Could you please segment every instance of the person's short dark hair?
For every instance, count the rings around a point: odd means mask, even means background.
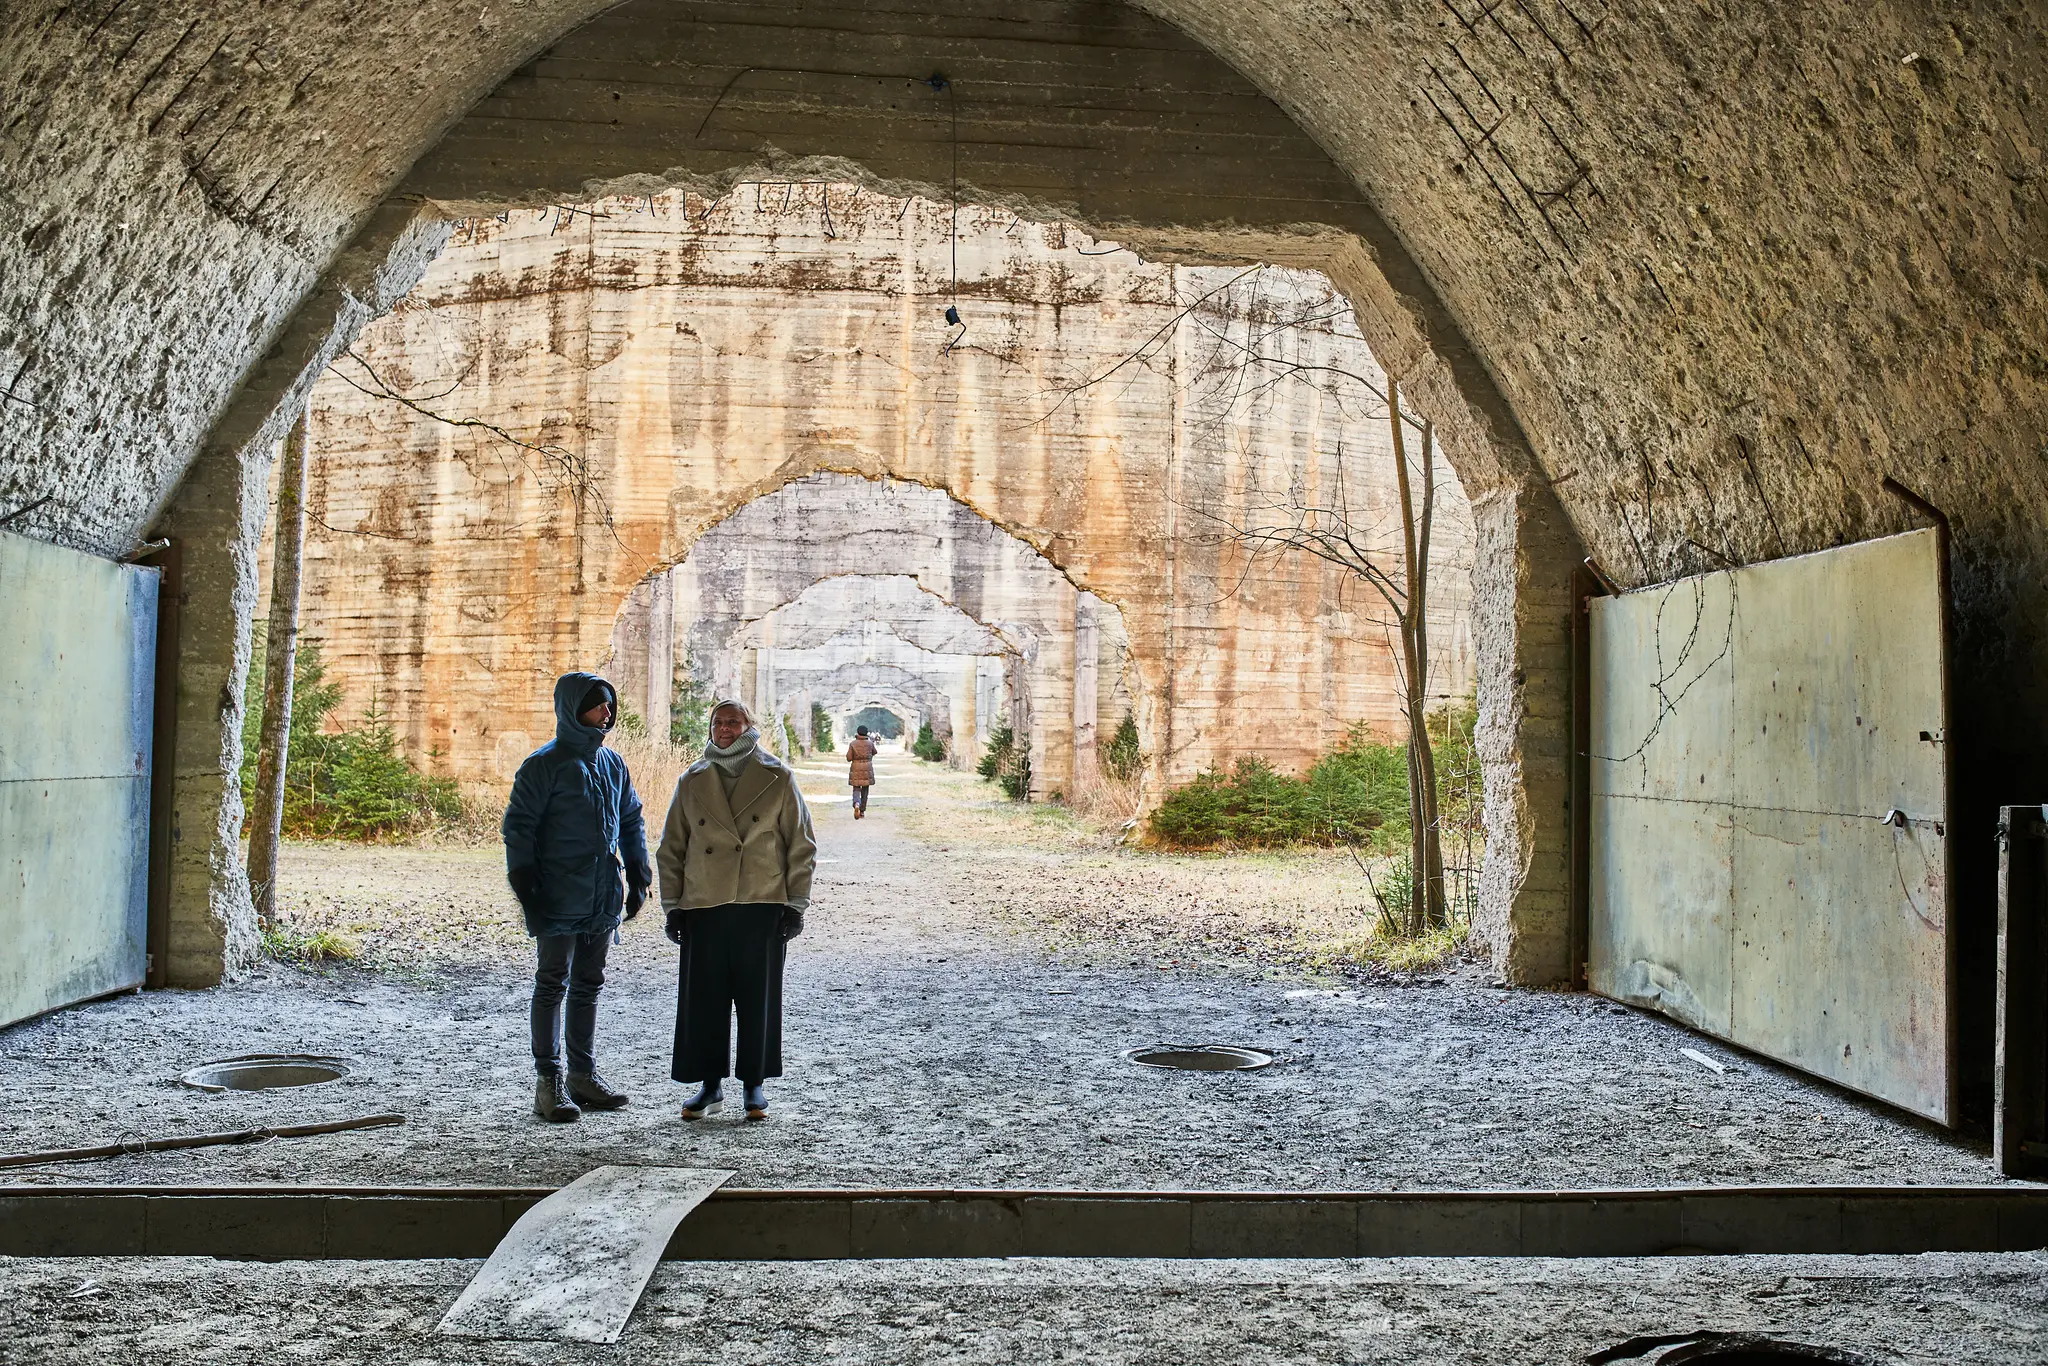
[[[869,732],[867,727],[863,725],[857,728],[857,735],[860,737],[866,737]]]

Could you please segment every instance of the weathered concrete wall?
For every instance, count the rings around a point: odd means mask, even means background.
[[[1377,364],[1326,280],[1300,271],[1154,265],[1065,228],[979,207],[951,207],[817,186],[743,189],[716,203],[678,193],[465,223],[416,290],[321,381],[314,396],[304,616],[354,709],[378,696],[415,748],[464,781],[501,784],[549,728],[547,681],[559,670],[603,658],[620,606],[651,568],[684,560],[675,599],[704,605],[680,641],[705,658],[729,650],[734,631],[833,573],[911,573],[980,622],[1014,623],[1028,641],[1035,788],[1064,792],[1072,777],[1076,584],[1122,610],[1157,787],[1249,751],[1303,768],[1358,720],[1401,734],[1383,603],[1349,575],[1303,553],[1248,555],[1229,530],[1281,525],[1300,507],[1345,504],[1387,568],[1398,564],[1393,459]],[[1470,518],[1455,478],[1439,454],[1434,627],[1439,691],[1457,697],[1471,684]],[[967,334],[955,344],[929,314],[933,297],[958,297]],[[791,484],[820,469],[867,476]]]

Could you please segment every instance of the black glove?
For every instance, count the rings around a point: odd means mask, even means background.
[[[646,868],[628,868],[627,873],[627,892],[625,904],[624,919],[629,920],[636,918],[645,903],[651,879]]]
[[[514,894],[524,910],[530,914],[539,914],[538,900],[540,889],[538,869],[530,865],[509,870],[508,879]]]
[[[670,941],[679,945],[683,944],[688,934],[686,912],[683,908],[674,908],[667,911],[666,917],[665,934]]]
[[[794,907],[784,907],[780,923],[781,938],[786,942],[801,935],[804,925],[804,912]]]

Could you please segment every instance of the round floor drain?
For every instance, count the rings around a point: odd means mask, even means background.
[[[1867,1366],[1867,1358],[1828,1348],[1793,1342],[1732,1336],[1707,1340],[1668,1352],[1658,1358],[1658,1366],[1680,1366],[1684,1363],[1695,1362],[1719,1366]]]
[[[1259,1050],[1234,1046],[1164,1044],[1130,1051],[1124,1055],[1129,1060],[1146,1066],[1182,1070],[1211,1071],[1254,1070],[1268,1066],[1275,1060],[1272,1054]]]
[[[183,1084],[208,1092],[262,1090],[314,1085],[338,1080],[348,1075],[349,1068],[338,1059],[305,1055],[251,1055],[204,1064],[182,1075]]]
[[[1586,1357],[1587,1366],[1613,1366],[1617,1363],[1640,1362],[1648,1366],[1685,1366],[1692,1362],[1704,1366],[1876,1366],[1870,1358],[1856,1353],[1747,1333],[1700,1331],[1636,1337]]]

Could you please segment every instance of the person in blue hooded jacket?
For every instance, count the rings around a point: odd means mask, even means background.
[[[608,682],[593,673],[571,672],[559,677],[553,691],[556,737],[527,757],[518,771],[502,824],[510,882],[536,946],[538,960],[531,1009],[531,1045],[538,1076],[534,1113],[554,1123],[576,1120],[582,1108],[617,1109],[629,1101],[598,1074],[593,1056],[596,1010],[608,949],[621,921],[638,915],[652,881],[641,806],[623,758],[603,745],[615,718],[616,692]],[[565,1036],[567,1061],[565,1078],[561,1054]]]

